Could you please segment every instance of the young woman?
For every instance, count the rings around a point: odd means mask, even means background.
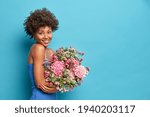
[[[47,48],[52,38],[52,32],[58,29],[58,21],[54,15],[54,14],[45,8],[42,9],[38,9],[33,12],[30,13],[30,17],[29,15],[25,20],[24,24],[25,32],[32,38],[34,38],[35,42],[30,49],[28,59],[29,74],[31,79],[32,85],[32,95],[30,99],[33,100],[53,100],[57,99],[56,95],[57,91],[55,86],[51,85],[47,82],[45,81],[44,74],[44,68],[43,63],[46,58],[47,60],[47,55],[53,54],[54,53],[52,49],[49,49]]]

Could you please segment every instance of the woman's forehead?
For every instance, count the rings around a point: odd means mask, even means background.
[[[38,28],[38,31],[43,31],[52,30],[50,26],[42,26]]]

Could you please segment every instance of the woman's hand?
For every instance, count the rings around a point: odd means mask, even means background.
[[[57,90],[55,85],[50,85],[48,82],[42,81],[41,82],[38,86],[38,88],[40,88],[43,92],[48,93],[55,93],[59,91]]]

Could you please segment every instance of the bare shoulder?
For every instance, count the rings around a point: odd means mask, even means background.
[[[45,47],[43,45],[39,44],[34,44],[32,47],[33,50],[41,50],[41,51],[45,50]]]
[[[37,52],[37,51],[41,52],[39,51],[45,51],[45,47],[43,45],[39,44],[35,44],[31,47],[31,51]]]
[[[36,55],[40,55],[44,53],[45,53],[45,47],[42,45],[38,44],[34,44],[31,48],[31,52],[33,56]]]

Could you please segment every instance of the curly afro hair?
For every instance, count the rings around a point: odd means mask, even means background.
[[[45,8],[41,9],[38,9],[33,12],[30,13],[30,17],[29,15],[25,20],[23,25],[24,25],[25,32],[32,38],[33,38],[33,34],[37,31],[39,27],[46,26],[48,26],[52,28],[52,31],[54,31],[58,29],[58,25],[59,23],[58,21],[52,12],[51,12]]]

